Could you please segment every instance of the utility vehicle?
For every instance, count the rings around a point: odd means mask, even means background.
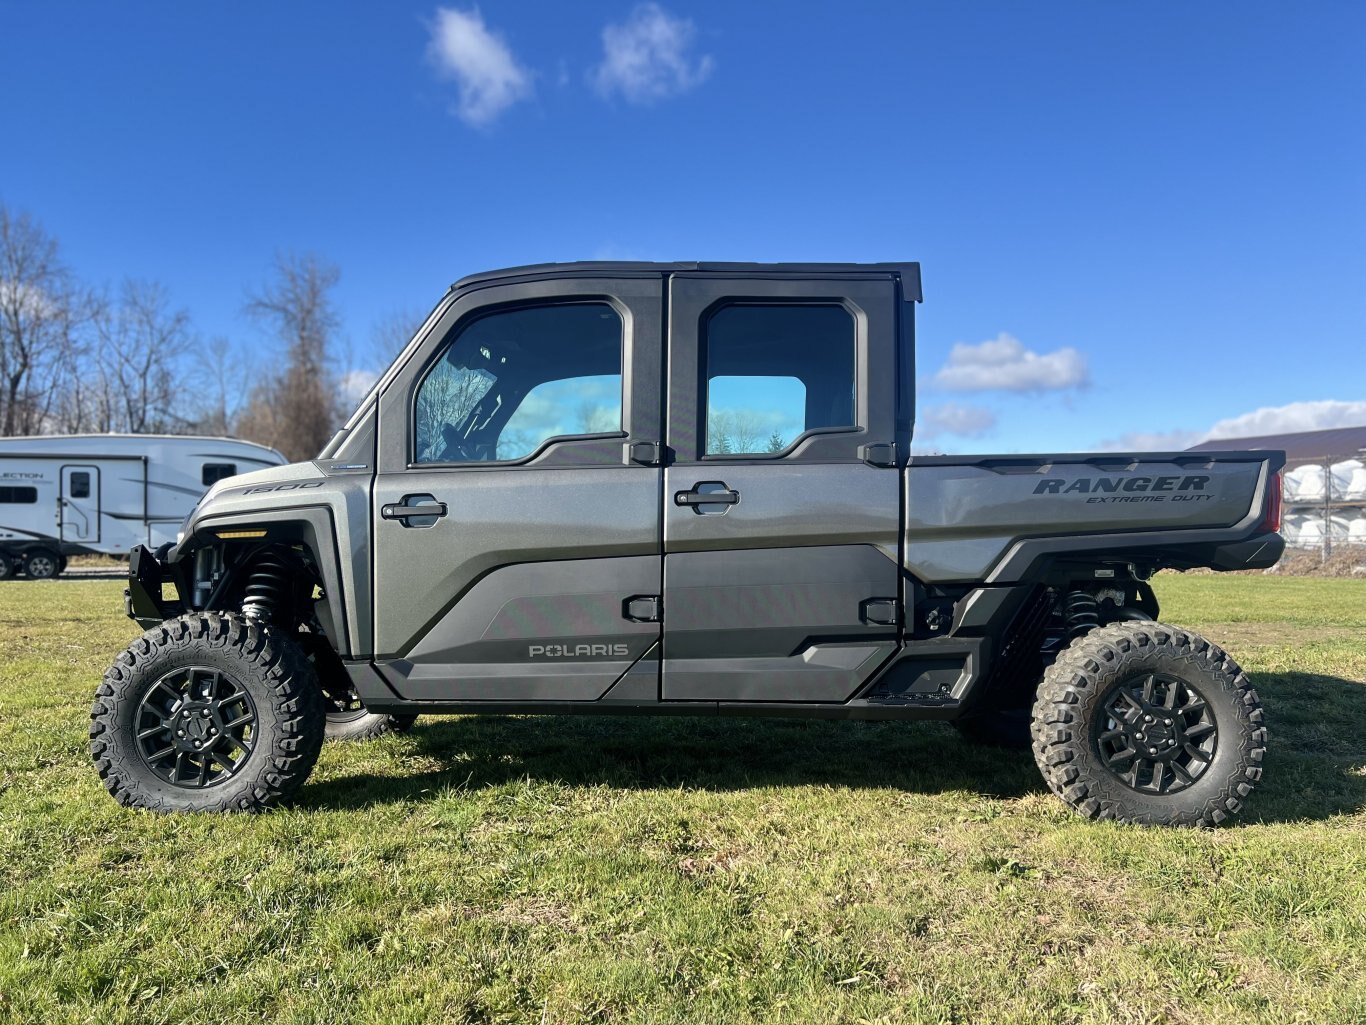
[[[918,264],[579,263],[506,269],[458,281],[318,459],[219,482],[191,513],[176,543],[132,556],[126,606],[146,632],[112,663],[94,702],[90,742],[100,777],[120,802],[158,810],[259,809],[279,801],[304,782],[321,748],[328,708],[377,717],[443,713],[641,713],[952,720],[972,739],[1031,744],[1048,786],[1088,817],[1207,826],[1234,816],[1259,779],[1266,740],[1262,709],[1246,675],[1220,647],[1161,621],[1150,577],[1160,569],[1270,567],[1279,557],[1280,452],[910,456],[914,415],[914,305],[922,298]]]

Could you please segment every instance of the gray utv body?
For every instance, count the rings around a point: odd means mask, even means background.
[[[1149,577],[1160,568],[1254,569],[1274,565],[1284,547],[1276,525],[1281,452],[910,456],[914,411],[914,309],[921,296],[918,264],[581,263],[514,268],[458,281],[318,459],[221,481],[199,502],[176,544],[132,556],[127,611],[145,628],[188,612],[278,604],[272,615],[325,638],[365,707],[374,713],[483,712],[723,713],[862,718],[957,719],[1041,671],[1040,655],[1088,625],[1158,616]],[[532,439],[527,452],[505,450],[499,436],[533,387],[616,370],[620,375],[620,420]],[[711,390],[751,378],[802,384],[806,419],[763,451],[714,438]],[[563,342],[534,356],[497,333],[499,316],[579,305],[620,334],[620,353]],[[488,334],[461,371],[488,391],[433,436],[421,391],[468,331]],[[745,348],[721,351],[724,332],[749,339]]]

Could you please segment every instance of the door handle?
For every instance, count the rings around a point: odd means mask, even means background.
[[[381,518],[402,521],[404,526],[431,526],[437,518],[447,515],[447,505],[436,500],[432,495],[405,495],[400,503],[386,504],[381,507]],[[413,523],[408,521],[423,519],[431,521],[426,523]]]
[[[740,496],[738,492],[730,489],[722,482],[699,482],[689,491],[680,491],[675,494],[674,500],[677,505],[687,507],[695,507],[715,504],[732,505],[739,504]]]

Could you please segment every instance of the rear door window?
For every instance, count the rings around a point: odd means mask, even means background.
[[[843,306],[815,304],[731,304],[718,309],[705,323],[702,355],[705,392],[704,455],[782,454],[802,435],[816,429],[855,428],[855,322]]]

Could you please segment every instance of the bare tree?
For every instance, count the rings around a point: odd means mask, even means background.
[[[333,433],[340,415],[337,380],[329,354],[339,322],[330,293],[340,279],[339,269],[316,255],[277,257],[274,280],[249,297],[246,309],[249,315],[271,328],[286,347],[284,372],[256,389],[242,415],[239,431],[276,447],[292,460],[308,459],[321,450]]]
[[[371,333],[371,343],[370,362],[382,372],[400,353],[427,319],[429,311],[415,308],[390,312],[375,323]]]
[[[446,429],[461,424],[488,390],[491,382],[489,376],[479,371],[453,365],[449,360],[442,360],[426,377],[419,392],[416,412],[419,459],[441,458],[447,447]]]
[[[199,393],[204,398],[195,426],[198,432],[217,435],[231,434],[235,420],[246,397],[245,379],[240,372],[234,372],[241,366],[228,339],[216,336],[203,346],[203,358],[199,362]]]
[[[707,453],[714,454],[751,453],[762,451],[759,447],[762,436],[762,427],[757,417],[749,410],[738,410],[722,409],[713,411],[708,417],[707,440]]]
[[[49,427],[71,367],[80,329],[89,319],[93,304],[88,294],[81,290],[60,258],[57,243],[26,213],[13,214],[0,204],[0,435],[35,434]]]
[[[110,305],[95,321],[100,343],[100,365],[105,379],[112,379],[112,428],[137,433],[169,432],[182,428],[190,420],[182,414],[187,390],[183,359],[193,344],[189,314],[183,309],[172,309],[163,285],[130,279],[122,285],[118,301]]]

